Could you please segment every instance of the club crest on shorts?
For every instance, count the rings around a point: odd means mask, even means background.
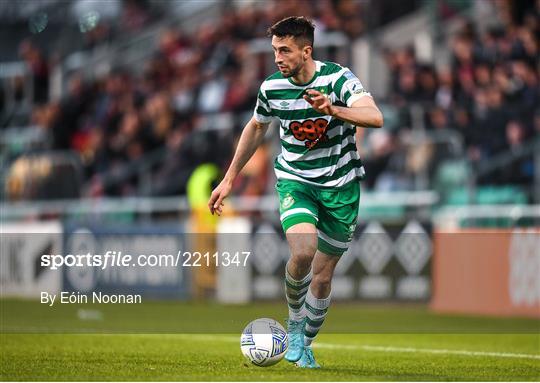
[[[293,205],[295,201],[293,197],[289,194],[287,194],[282,201],[281,204],[282,209],[287,209]]]
[[[350,241],[352,238],[354,234],[356,228],[356,224],[351,224],[349,227],[349,231],[348,240]]]

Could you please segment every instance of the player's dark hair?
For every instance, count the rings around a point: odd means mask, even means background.
[[[308,18],[301,16],[290,16],[279,21],[270,27],[267,32],[269,37],[276,36],[280,38],[285,37],[292,36],[300,47],[306,46],[307,45],[313,47],[314,41],[314,25]]]

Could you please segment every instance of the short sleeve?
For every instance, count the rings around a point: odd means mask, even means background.
[[[262,123],[267,123],[271,122],[272,117],[271,110],[267,99],[260,89],[257,96],[257,100],[254,111],[254,117],[257,122]]]
[[[361,98],[365,96],[371,96],[371,94],[365,89],[360,81],[348,68],[344,68],[344,70],[340,72],[340,75],[335,82],[333,88],[337,99],[345,104],[350,108],[354,102]]]

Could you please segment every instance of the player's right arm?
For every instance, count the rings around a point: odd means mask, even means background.
[[[209,200],[208,205],[211,213],[221,215],[222,211],[223,201],[231,192],[233,182],[236,177],[255,152],[262,142],[268,128],[269,124],[267,123],[258,122],[253,116],[243,130],[241,135],[232,161],[222,181],[213,191]]]

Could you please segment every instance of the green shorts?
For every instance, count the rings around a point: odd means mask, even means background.
[[[354,181],[340,188],[324,188],[312,186],[301,182],[284,179],[279,179],[276,185],[280,202],[280,219],[284,232],[294,225],[301,223],[311,223],[318,228],[318,250],[329,255],[340,256],[347,250],[355,230],[358,216],[360,193],[360,187],[358,182]]]

